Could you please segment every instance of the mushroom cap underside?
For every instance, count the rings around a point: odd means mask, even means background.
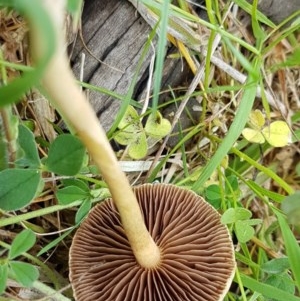
[[[70,252],[70,278],[77,301],[198,301],[211,301],[222,300],[228,289],[232,280],[235,266],[233,246],[228,230],[225,225],[221,224],[219,213],[202,198],[190,191],[172,185],[160,184],[146,184],[133,188],[141,209],[147,229],[160,249],[161,253],[161,261],[156,267],[149,269],[143,268],[137,263],[121,224],[119,214],[111,198],[95,206],[91,211],[88,217],[82,224],[75,235]]]

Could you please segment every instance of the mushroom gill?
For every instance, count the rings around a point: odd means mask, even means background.
[[[120,216],[111,198],[94,207],[75,235],[70,253],[70,277],[77,301],[193,301],[209,301],[222,300],[232,280],[235,266],[233,249],[231,239],[227,229],[220,221],[220,215],[202,198],[190,191],[170,185],[162,184],[145,184],[134,189],[147,229],[162,253],[160,261],[155,268],[143,268],[136,261],[120,221]]]

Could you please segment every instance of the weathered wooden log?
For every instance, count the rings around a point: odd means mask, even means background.
[[[261,12],[262,12],[268,17],[275,23],[278,24],[282,22],[282,21],[290,16],[297,11],[300,10],[300,1],[298,0],[288,0],[284,1],[280,0],[260,0],[259,3],[258,7]],[[253,3],[253,0],[249,0],[249,2]]]
[[[151,31],[150,26],[139,15],[134,8],[128,1],[122,0],[93,0],[85,2],[82,20],[82,36],[87,48],[87,50],[78,36],[73,52],[71,61],[75,75],[79,78],[81,63],[81,54],[86,53],[86,59],[83,68],[84,72],[83,81],[102,88],[108,89],[122,95],[126,94],[136,71],[139,61],[142,60],[142,65],[139,71],[134,93],[133,98],[137,100],[143,99],[146,94],[145,92],[149,75],[149,67],[152,55],[154,55],[152,47],[143,59],[142,53]],[[89,99],[94,107],[105,130],[108,130],[112,124],[121,104],[120,100],[117,100],[112,97],[99,92],[91,91],[89,95]],[[179,84],[183,83],[187,76],[187,71],[181,59],[166,58],[163,76],[163,86],[177,87]],[[157,36],[153,41],[154,47],[157,42]],[[169,52],[175,51],[170,47]]]
[[[142,65],[138,73],[133,99],[142,101],[146,95],[147,84],[149,77],[149,68],[151,59],[154,55],[153,48],[142,58],[142,53],[151,31],[150,27],[128,0],[90,0],[85,2],[82,20],[82,39],[78,36],[72,53],[71,64],[78,79],[82,67],[84,72],[82,80],[95,86],[107,89],[125,96],[137,70],[138,62],[142,60]],[[106,132],[110,128],[121,105],[121,100],[100,92],[90,91],[89,98]],[[183,60],[171,58],[167,55],[164,67],[162,83],[162,90],[167,87],[176,88],[185,84],[190,75]],[[276,23],[280,22],[285,18],[300,8],[300,2],[296,0],[289,0],[281,3],[280,0],[261,0],[258,8]],[[81,53],[86,55],[85,64],[81,66]],[[167,92],[159,100],[163,101],[170,96]],[[169,54],[177,50],[169,47]],[[157,42],[157,36],[153,41],[154,47]],[[197,0],[198,4],[203,4],[203,0]],[[287,9],[282,9],[285,4]]]

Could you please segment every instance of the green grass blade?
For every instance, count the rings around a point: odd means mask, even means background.
[[[285,197],[285,196],[279,194],[275,192],[269,190],[265,188],[251,180],[247,180],[246,185],[247,183],[248,187],[258,195],[265,196],[276,202],[281,203]]]
[[[234,0],[234,2],[244,10],[250,14],[248,15],[251,15],[252,9],[252,5],[248,2],[245,0]],[[256,12],[258,21],[263,23],[272,28],[275,28],[275,24],[271,21],[263,14],[260,12],[258,11]]]
[[[170,0],[165,0],[162,6],[160,21],[159,32],[159,38],[157,48],[155,67],[154,90],[153,92],[154,96],[152,102],[152,109],[153,113],[155,113],[157,109],[158,101],[160,91],[163,69],[164,62],[166,51],[167,42],[168,24],[169,12]]]
[[[106,89],[106,88],[95,86],[91,84],[83,82],[78,81],[77,83],[81,86],[90,90],[98,92],[111,97],[115,98],[116,100],[123,101],[125,95],[119,94],[117,92]],[[137,108],[141,109],[142,107],[143,106],[136,101],[132,99],[131,98],[129,104],[134,107]]]
[[[275,211],[275,213],[278,219],[284,241],[284,243],[286,251],[293,275],[295,279],[296,285],[299,291],[300,291],[300,247],[284,216],[279,212]],[[289,300],[291,299],[287,299],[285,300]]]
[[[227,154],[233,145],[240,135],[245,126],[250,112],[252,108],[256,93],[256,88],[259,80],[258,75],[258,63],[254,72],[249,74],[247,82],[245,84],[245,91],[242,98],[234,120],[226,136],[221,144],[209,162],[204,168],[201,175],[192,187],[192,190],[199,190],[209,178],[216,169],[220,164],[222,160]]]
[[[300,298],[290,294],[273,286],[258,281],[243,274],[240,275],[240,276],[244,286],[255,292],[261,293],[263,295],[268,298],[271,298],[278,301],[300,301]]]
[[[233,147],[232,149],[231,147],[231,152],[235,154],[241,158],[242,159],[251,164],[251,165],[264,173],[279,184],[279,186],[283,188],[288,194],[292,194],[294,191],[292,187],[287,183],[279,176],[269,167],[266,167],[260,164],[256,161],[254,160],[250,157],[244,154],[244,153]]]

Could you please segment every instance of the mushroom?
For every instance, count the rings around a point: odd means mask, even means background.
[[[119,163],[101,126],[94,111],[76,84],[74,77],[70,69],[64,49],[63,25],[65,0],[43,0],[46,10],[51,17],[57,40],[55,52],[42,79],[43,87],[53,104],[85,145],[99,169],[109,188],[112,198],[95,207],[76,233],[70,254],[70,277],[77,301],[96,301],[100,300],[115,301],[158,301],[221,300],[227,291],[232,279],[235,265],[231,240],[227,228],[221,224],[219,214],[201,198],[192,192],[169,185],[147,185],[132,189],[125,174],[121,170]],[[31,39],[33,58],[38,59],[45,48],[44,37],[37,28],[32,28]]]
[[[234,274],[234,253],[229,233],[225,225],[221,224],[219,213],[202,198],[191,191],[168,184],[144,184],[133,189],[137,198],[147,229],[161,252],[160,260],[155,266],[148,268],[141,266],[136,260],[122,226],[119,214],[111,198],[95,206],[75,234],[70,251],[70,278],[77,301],[86,301],[90,300],[99,301],[152,301],[156,300],[185,301],[210,301],[223,300],[224,296],[228,290]]]

